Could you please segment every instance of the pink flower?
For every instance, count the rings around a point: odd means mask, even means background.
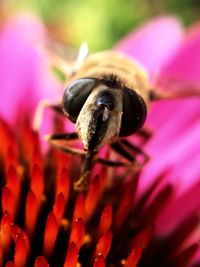
[[[45,46],[47,41],[45,30],[41,22],[34,15],[23,13],[12,18],[2,25],[0,35],[0,68],[1,98],[0,113],[2,117],[14,127],[18,124],[19,120],[24,119],[24,117],[33,118],[35,108],[40,100],[46,98],[54,100],[58,97],[60,86],[53,76],[48,63],[47,56],[40,48],[41,46]],[[50,123],[46,123],[46,125],[44,120],[42,132],[51,130]]]
[[[45,31],[38,19],[28,15],[16,17],[6,23],[1,30],[0,37],[1,101],[0,112],[3,120],[0,120],[1,196],[0,265],[11,267],[32,266],[36,267],[57,266],[75,267],[78,262],[83,266],[103,267],[123,265],[127,267],[142,266],[173,266],[178,267],[189,266],[194,267],[200,265],[198,226],[199,197],[200,185],[198,179],[200,175],[200,160],[199,145],[200,123],[199,119],[200,99],[189,99],[158,102],[152,105],[147,122],[154,132],[152,137],[143,149],[151,156],[151,160],[141,173],[132,172],[130,176],[115,183],[115,174],[111,178],[108,170],[103,168],[97,177],[91,180],[89,188],[86,193],[77,194],[72,190],[71,181],[80,171],[78,159],[74,161],[72,157],[52,148],[47,155],[42,156],[37,133],[33,132],[24,119],[31,120],[38,101],[45,97],[53,99],[57,98],[59,85],[52,76],[49,70],[46,56],[39,51],[36,43],[45,42]],[[162,17],[153,20],[123,39],[115,48],[142,62],[149,72],[151,83],[168,90],[190,86],[198,87],[200,83],[199,53],[200,47],[200,27],[196,27],[187,32],[175,17]],[[108,179],[112,178],[110,187],[106,186]],[[44,121],[50,123],[46,116]]]
[[[169,187],[172,189],[167,199],[167,204],[162,206],[156,216],[156,230],[158,234],[165,236],[176,229],[183,221],[188,219],[192,214],[197,216],[200,207],[198,199],[200,192],[199,182],[200,172],[200,166],[198,163],[200,160],[200,145],[199,141],[200,131],[200,99],[188,99],[161,101],[153,104],[146,123],[154,130],[154,135],[144,149],[151,155],[151,160],[144,170],[139,182],[138,191],[138,198],[148,190],[160,175],[163,177],[154,188],[155,193],[153,197],[147,201],[145,205],[147,209],[156,198],[161,191]],[[172,90],[175,88],[180,90],[192,87],[200,88],[200,28],[198,24],[186,31],[178,20],[173,17],[166,17],[162,18],[158,18],[124,38],[115,48],[137,59],[148,69],[152,83],[159,88],[167,90]]]

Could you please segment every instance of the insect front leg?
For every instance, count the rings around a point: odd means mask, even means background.
[[[108,160],[100,157],[96,157],[94,162],[96,163],[100,163],[100,164],[110,167],[133,167],[133,164],[131,163],[124,162],[120,161],[116,161]],[[140,168],[141,168],[141,165],[136,163],[135,164],[134,166]]]
[[[153,130],[149,128],[145,127],[144,127],[140,129],[135,133],[140,137],[141,137],[143,141],[142,144],[146,143],[151,138],[153,134]]]
[[[80,177],[74,184],[74,189],[77,191],[82,191],[88,188],[89,175],[95,163],[99,163],[109,167],[134,167],[136,171],[137,170],[141,169],[144,163],[141,163],[137,161],[133,155],[132,155],[119,145],[115,143],[116,144],[111,145],[115,151],[123,157],[126,158],[129,162],[116,161],[108,160],[98,157],[96,157],[96,152],[92,151],[87,151],[83,161],[81,173]],[[145,160],[145,164],[147,160],[147,158],[146,157]],[[147,156],[144,154],[143,152],[143,156]],[[138,151],[142,153],[141,151],[137,150],[138,153]]]
[[[39,128],[40,130],[42,124],[42,120],[44,116],[44,112],[47,108],[51,109],[57,113],[61,115],[64,115],[62,109],[61,105],[53,103],[47,99],[42,99],[38,104],[34,115],[33,122],[33,128],[35,131],[39,131]]]
[[[81,149],[71,147],[67,144],[70,140],[71,141],[78,139],[78,136],[76,132],[71,132],[73,133],[60,133],[47,135],[45,136],[45,140],[49,142],[49,143],[63,151],[63,152],[84,157],[86,153],[86,152]]]
[[[149,161],[150,157],[150,156],[143,151],[142,148],[138,147],[140,146],[135,145],[128,140],[126,139],[120,141],[122,145],[123,144],[128,150],[128,152],[129,150],[131,154],[132,152],[135,156],[140,155],[143,157],[142,163],[140,164],[144,165]]]
[[[128,141],[129,140],[123,139],[125,140],[121,140],[113,144],[111,144],[112,149],[118,153],[120,155],[131,163],[132,167],[139,167],[141,168],[149,161],[150,157],[139,147],[135,145]],[[142,158],[139,162],[136,158],[138,155],[143,157]]]

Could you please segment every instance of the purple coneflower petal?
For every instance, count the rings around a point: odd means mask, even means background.
[[[160,72],[159,81],[164,87],[166,82],[168,85],[169,83],[173,86],[174,80],[180,88],[182,85],[195,86],[200,89],[200,60],[199,62],[200,54],[200,24],[198,24],[189,29],[183,42],[176,53],[173,58],[163,65]]]
[[[155,74],[159,71],[161,66],[171,58],[183,40],[184,32],[183,28],[180,22],[177,18],[171,16],[165,17],[159,17],[151,21],[128,35],[124,38],[117,44],[116,49],[136,59],[147,69],[151,76],[151,78],[155,78]]]
[[[55,99],[58,93],[58,85],[54,79],[48,68],[45,54],[42,54],[38,47],[45,42],[45,31],[41,22],[35,17],[29,14],[20,14],[5,23],[0,31],[0,66],[1,100],[0,113],[7,121],[13,125],[19,117],[23,114],[33,115],[33,112],[40,99],[46,97]]]
[[[138,193],[139,197],[155,182],[158,177],[163,175],[163,179],[156,188],[157,192],[162,190],[167,186],[171,186],[175,189],[168,201],[167,205],[160,211],[157,220],[156,226],[157,233],[166,234],[174,229],[192,213],[199,208],[198,200],[199,190],[198,182],[200,171],[198,162],[200,162],[199,145],[200,127],[199,123],[200,105],[200,99],[182,99],[180,100],[173,100],[161,101],[153,104],[148,115],[147,123],[153,130],[154,134],[144,149],[151,156],[151,160],[144,170],[142,175],[139,180]],[[177,37],[173,36],[173,30],[169,31],[168,35],[162,34],[171,42],[173,38],[172,46],[168,45],[162,47],[158,45],[148,47],[148,43],[153,44],[153,34],[158,34],[159,25],[164,25],[157,20],[148,25],[120,42],[117,49],[139,59],[154,78],[157,83],[167,90],[173,89],[173,80],[181,82],[174,85],[180,90],[185,88],[186,83],[197,87],[199,84],[199,73],[200,34],[199,28],[197,25],[190,34],[183,39],[183,31],[180,31]],[[159,68],[155,68],[153,63],[154,59],[159,61]],[[147,201],[147,208],[156,195]],[[163,33],[169,29],[162,27]],[[192,201],[182,205],[187,201],[186,197]],[[176,209],[180,209],[177,217],[176,213]],[[152,26],[154,22],[158,28]],[[172,23],[171,19],[165,20]],[[173,28],[177,30],[178,26]]]
[[[195,214],[197,210],[199,210],[200,206],[200,202],[196,200],[199,198],[200,187],[200,183],[198,180],[198,182],[194,184],[191,188],[186,191],[180,196],[177,199],[177,195],[174,195],[174,196],[168,204],[166,208],[163,213],[161,212],[158,217],[157,220],[157,225],[158,225],[157,229],[159,233],[160,234],[164,235],[173,230],[179,225],[180,225],[182,221],[186,220],[187,216],[188,218],[191,213]],[[199,235],[198,238],[196,235],[196,240],[199,239]],[[167,218],[171,218],[168,221]]]

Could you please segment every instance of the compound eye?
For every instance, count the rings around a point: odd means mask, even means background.
[[[63,97],[63,110],[70,120],[75,123],[80,112],[84,104],[91,92],[96,83],[96,79],[90,78],[85,78],[77,80],[73,82],[65,89]]]
[[[147,112],[145,103],[141,97],[135,92],[130,89],[126,88],[124,89],[123,106],[123,112],[122,116],[121,127],[119,135],[121,137],[126,137],[132,134],[142,127],[146,118]]]

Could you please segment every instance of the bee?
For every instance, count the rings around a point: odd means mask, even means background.
[[[141,128],[146,118],[148,102],[148,82],[146,72],[136,63],[117,53],[111,52],[104,52],[90,55],[83,65],[72,78],[64,92],[62,104],[63,111],[70,120],[75,124],[78,134],[84,145],[85,151],[91,151],[98,152],[101,147],[106,144],[110,144],[115,142],[121,137],[126,137],[132,134]]]
[[[122,54],[114,51],[106,51],[89,55],[78,69],[72,73],[64,92],[61,106],[61,110],[67,118],[75,124],[76,132],[74,133],[55,134],[48,137],[48,141],[69,153],[82,155],[84,157],[82,167],[80,178],[74,184],[74,188],[81,191],[87,187],[88,179],[89,174],[95,161],[112,166],[124,166],[128,164],[121,162],[113,162],[105,159],[101,159],[96,156],[101,148],[105,145],[110,145],[116,152],[129,161],[129,165],[136,166],[142,166],[147,162],[149,157],[138,147],[126,140],[127,137],[135,133],[142,132],[141,128],[144,124],[147,116],[150,102],[154,100],[187,96],[196,94],[186,91],[171,93],[165,93],[152,90],[146,70],[135,60],[133,60]],[[78,149],[74,149],[62,144],[63,141],[66,141],[77,138],[81,139],[84,147],[84,151],[79,151]],[[139,163],[130,151],[138,153],[144,157],[143,163]]]

